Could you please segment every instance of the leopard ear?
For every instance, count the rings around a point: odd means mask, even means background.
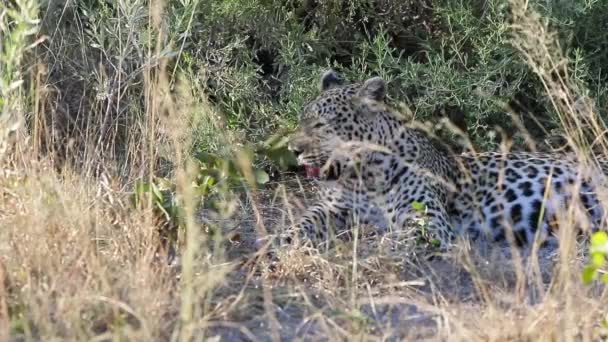
[[[386,94],[386,90],[387,88],[385,80],[380,77],[374,77],[365,81],[361,87],[358,92],[359,97],[371,99],[377,101],[384,101]]]
[[[320,90],[323,91],[339,86],[343,84],[343,79],[332,69],[328,69],[330,70],[325,71],[321,77],[320,82]]]

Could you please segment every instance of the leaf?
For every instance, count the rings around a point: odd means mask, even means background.
[[[198,161],[207,166],[211,166],[215,164],[218,159],[220,159],[216,154],[205,152],[199,152],[195,154],[195,157]]]
[[[600,268],[604,265],[605,261],[605,257],[603,253],[597,253],[597,252],[591,254],[591,265],[592,265],[596,268]]]
[[[140,196],[150,191],[150,184],[142,181],[136,181],[135,186],[135,193],[139,196]]]
[[[298,162],[295,154],[286,147],[279,148],[266,150],[260,152],[273,163],[277,166],[282,169],[286,169],[297,166]]]
[[[608,244],[608,233],[604,232],[605,231],[601,231],[593,234],[591,238],[591,245],[594,246],[601,246],[607,244]]]
[[[142,201],[145,201],[145,195],[150,193],[150,184],[146,182],[140,181],[136,181],[134,188],[134,192],[131,198],[132,199],[132,203],[135,207],[139,206]]]
[[[426,209],[425,205],[420,202],[416,201],[413,201],[411,204],[412,208],[417,211],[422,212]]]
[[[266,184],[270,179],[268,173],[263,170],[259,169],[257,169],[254,171],[255,175],[256,183],[261,185],[262,184]]]
[[[597,268],[596,268],[593,266],[587,266],[583,269],[582,274],[583,282],[586,284],[588,284],[592,282],[595,278],[597,274]]]
[[[173,184],[169,179],[165,178],[157,178],[156,181],[157,185],[158,183],[158,188],[162,191],[168,190],[172,189],[173,185]]]
[[[601,279],[603,283],[608,284],[608,273],[605,273],[603,274]]]
[[[263,147],[267,147],[271,148],[285,146],[289,141],[290,136],[294,130],[291,128],[283,127],[270,136],[261,144]]]
[[[198,177],[201,180],[200,183],[208,183],[210,179],[214,180],[210,182],[214,183],[209,185],[212,185],[218,180],[222,178],[220,170],[214,169],[203,168],[199,170]]]
[[[153,201],[157,203],[163,203],[164,201],[164,196],[162,192],[159,188],[155,183],[152,183],[151,186],[152,192],[154,196]]]
[[[424,218],[419,218],[414,221],[418,226],[422,228],[422,231],[424,235],[427,235],[427,233],[426,229],[428,225],[428,223],[426,219]],[[422,210],[424,210],[423,208]],[[421,211],[420,209],[419,211]]]
[[[263,149],[276,149],[281,148],[287,145],[289,141],[289,137],[287,135],[283,134],[277,134],[270,136],[263,144]]]
[[[163,203],[155,203],[156,207],[161,211],[167,221],[169,221],[171,218],[171,216],[169,212],[162,204]]]
[[[209,175],[205,175],[201,177],[201,178],[197,185],[197,186],[194,187],[195,191],[198,196],[203,196],[208,194],[210,190],[216,183],[216,181],[214,177]]]

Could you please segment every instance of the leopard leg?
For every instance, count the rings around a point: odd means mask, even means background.
[[[315,245],[328,242],[332,236],[340,236],[348,231],[348,224],[349,220],[347,211],[341,209],[330,202],[320,202],[307,209],[306,213],[302,216],[294,228],[294,233],[297,234],[301,241],[311,241]]]
[[[329,246],[333,236],[342,237],[349,231],[348,227],[349,217],[348,212],[335,204],[335,200],[333,196],[320,196],[321,198],[314,204],[307,208],[305,213],[300,217],[296,223],[284,231],[274,235],[270,235],[256,240],[256,246],[258,250],[269,243],[274,245],[270,252],[271,257],[273,254],[272,249],[287,245],[307,245],[318,248],[324,246]]]
[[[445,206],[435,197],[426,202],[426,217],[429,231],[440,243],[441,248],[446,248],[454,241],[454,231]]]
[[[352,239],[354,227],[361,225],[372,226],[380,230],[388,228],[388,222],[382,210],[376,207],[372,199],[365,195],[338,186],[333,188],[326,189],[321,195],[319,201],[307,209],[306,213],[302,216],[293,229],[288,233],[283,241],[290,244],[295,236],[304,242],[311,241],[315,245],[324,244],[329,245],[333,237],[343,240],[348,240]]]

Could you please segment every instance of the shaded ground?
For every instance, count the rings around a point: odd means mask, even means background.
[[[472,329],[482,335],[474,336],[483,340],[483,329],[476,320],[497,310],[507,316],[512,313],[520,319],[547,302],[549,286],[556,286],[553,269],[558,257],[558,250],[547,248],[540,250],[538,261],[525,255],[513,257],[511,248],[505,245],[488,248],[464,242],[459,243],[449,255],[437,255],[418,245],[411,232],[394,232],[381,236],[363,236],[354,251],[352,243],[341,244],[327,252],[311,251],[306,253],[291,246],[281,246],[277,252],[280,261],[255,258],[254,241],[266,231],[271,232],[287,227],[314,198],[315,183],[288,175],[284,181],[269,185],[266,189],[241,200],[230,219],[212,221],[235,238],[227,249],[227,260],[237,265],[231,273],[227,284],[215,293],[213,303],[217,308],[218,316],[207,332],[207,336],[219,336],[222,341],[277,340],[348,340],[354,338],[352,331],[359,331],[362,339],[399,340],[444,340],[458,331]],[[505,336],[518,335],[515,330],[506,332]],[[579,267],[579,258],[572,260],[572,265]]]

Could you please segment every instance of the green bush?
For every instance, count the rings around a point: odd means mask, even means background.
[[[280,127],[293,125],[303,104],[315,94],[317,77],[323,69],[332,66],[354,81],[374,75],[381,75],[390,81],[391,99],[409,105],[420,120],[432,119],[444,108],[453,119],[464,121],[472,138],[484,148],[495,148],[498,135],[491,132],[496,124],[511,134],[517,134],[505,109],[512,108],[523,117],[524,123],[536,138],[543,139],[546,132],[558,127],[551,105],[543,94],[543,85],[521,59],[510,43],[510,10],[507,2],[495,0],[485,1],[482,7],[470,2],[438,1],[354,1],[332,2],[300,1],[243,1],[212,2],[207,9],[210,14],[201,16],[191,42],[209,42],[206,49],[192,49],[192,60],[199,71],[193,78],[205,79],[214,102],[225,115],[229,127],[248,139],[258,140]],[[562,37],[563,47],[576,62],[572,67],[573,77],[600,102],[599,108],[603,110],[605,79],[602,69],[606,59],[603,15],[608,14],[607,5],[597,1],[576,1],[563,5],[546,8],[547,2],[532,3],[552,19]]]
[[[496,125],[515,135],[507,107],[521,114],[524,122],[535,138],[542,140],[547,132],[558,127],[552,107],[543,93],[543,84],[522,60],[511,44],[509,3],[503,0],[491,0],[480,2],[434,0],[332,1],[238,0],[222,1],[170,0],[164,5],[165,15],[160,37],[153,36],[146,4],[142,1],[119,4],[79,0],[65,6],[48,6],[43,27],[53,39],[48,43],[57,54],[40,54],[51,66],[50,75],[61,74],[60,91],[69,91],[73,82],[85,90],[76,94],[88,100],[74,103],[90,103],[100,113],[111,97],[99,101],[117,78],[126,83],[127,93],[113,107],[112,119],[120,122],[119,127],[129,127],[142,118],[137,108],[144,91],[141,87],[142,67],[158,62],[154,58],[167,58],[172,77],[183,74],[191,84],[193,97],[208,100],[217,115],[203,119],[194,134],[196,150],[217,151],[228,145],[261,141],[279,129],[289,129],[296,124],[298,111],[316,92],[317,78],[323,69],[334,67],[351,79],[356,80],[379,74],[390,82],[390,99],[409,105],[418,119],[435,120],[440,112],[465,125],[474,142],[483,148],[495,148],[500,136],[492,131]],[[574,62],[570,68],[574,79],[598,104],[597,108],[605,115],[606,73],[603,68],[608,61],[606,24],[608,5],[601,1],[579,0],[567,2],[531,1],[547,17],[560,34],[561,45]],[[159,38],[164,48],[161,55],[150,59],[145,52],[154,47]],[[86,49],[69,49],[70,43],[85,42]],[[50,16],[58,10],[63,10],[63,16]]]

